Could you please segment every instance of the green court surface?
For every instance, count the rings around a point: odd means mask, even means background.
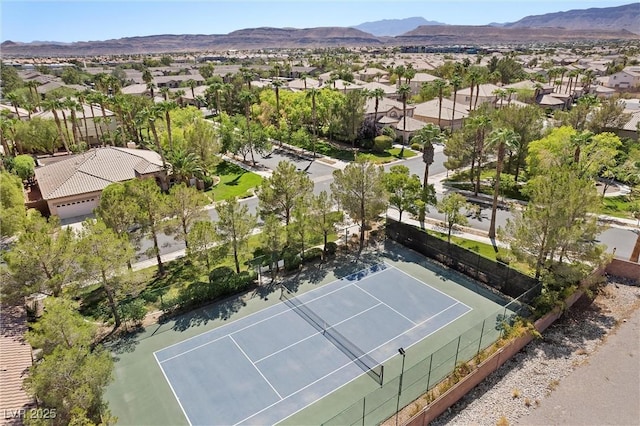
[[[163,324],[150,326],[142,332],[127,339],[122,339],[110,347],[116,358],[113,383],[108,387],[106,395],[112,414],[118,417],[118,424],[131,425],[184,425],[189,424],[153,353],[170,346],[280,303],[278,287],[265,285],[242,297],[235,297],[176,318]],[[392,242],[387,242],[383,250],[368,253],[357,262],[353,262],[354,258],[343,257],[320,268],[310,267],[295,276],[285,278],[284,284],[299,295],[320,287],[371,265],[383,262],[404,272],[470,307],[470,311],[417,343],[406,349],[405,381],[411,385],[411,371],[416,371],[414,379],[422,382],[423,366],[429,359],[434,378],[446,373],[433,368],[434,360],[428,358],[434,353],[446,353],[446,358],[471,355],[479,346],[486,347],[499,336],[496,326],[505,310],[506,301],[457,273],[443,268],[419,255]],[[340,424],[356,422],[363,412],[367,410],[366,424],[375,423],[383,419],[389,409],[395,410],[395,400],[392,408],[386,397],[379,399],[374,393],[383,394],[392,387],[400,374],[402,357],[398,355],[384,362],[384,388],[365,374],[349,382],[332,393],[286,418],[281,424],[295,425],[304,424]],[[478,330],[483,337],[479,343],[458,337],[473,334],[469,330]],[[461,340],[464,347],[475,348],[467,354],[461,350]],[[365,410],[363,396],[375,395],[367,401]],[[409,398],[412,393],[407,391],[404,398]],[[381,410],[375,410],[377,403]]]

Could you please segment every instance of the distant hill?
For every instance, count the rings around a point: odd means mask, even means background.
[[[132,37],[101,41],[86,41],[70,43],[46,42],[21,43],[7,40],[0,45],[3,57],[64,57],[199,51],[221,51],[231,49],[300,48],[313,47],[408,45],[474,45],[523,44],[537,42],[563,42],[605,40],[640,40],[640,3],[617,7],[579,10],[527,17],[513,23],[505,24],[494,23],[484,26],[462,26],[441,24],[418,17],[403,19],[394,19],[363,23],[356,27],[280,28],[261,27],[244,29],[225,34],[205,35],[201,34],[163,35]]]
[[[564,28],[571,30],[591,29],[592,30],[626,30],[640,35],[640,3],[636,2],[631,4],[616,7],[581,9],[583,10],[571,10],[564,12],[551,13],[542,15],[528,16],[516,22],[505,25],[511,28],[518,28],[529,27],[533,28],[550,27]]]
[[[409,17],[411,18],[399,19],[388,19],[377,21],[363,23],[356,26],[352,27],[379,37],[386,36],[394,36],[403,34],[416,28],[422,25],[447,25],[443,23],[435,21],[429,21],[421,17]]]
[[[569,30],[561,28],[529,28],[525,27],[515,28],[488,26],[452,26],[422,26],[414,30],[394,38],[394,44],[413,45],[417,44],[436,45],[448,45],[461,44],[474,45],[519,44],[538,42],[562,42],[594,40],[640,40],[640,36],[625,30],[617,31],[593,30]]]

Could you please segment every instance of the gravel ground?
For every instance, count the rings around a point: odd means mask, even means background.
[[[535,340],[474,389],[447,412],[430,424],[435,425],[503,425],[514,424],[541,404],[559,385],[562,380],[578,367],[588,362],[589,358],[602,344],[606,343],[606,337],[617,330],[618,326],[640,307],[640,287],[622,279],[610,277],[592,305],[579,301],[572,309],[545,332],[542,339]],[[638,345],[632,341],[629,345]]]

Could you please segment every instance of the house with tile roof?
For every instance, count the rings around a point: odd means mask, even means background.
[[[468,104],[462,104],[456,101],[455,108],[455,113],[453,101],[445,98],[442,99],[442,108],[440,108],[440,102],[437,98],[432,100],[414,105],[413,118],[421,121],[438,125],[438,118],[440,115],[440,125],[442,128],[457,129],[461,128],[465,119],[469,116]]]
[[[634,66],[632,67],[627,67],[622,70],[618,72],[602,78],[605,79],[604,86],[611,88],[618,88],[622,89],[633,88],[640,88],[640,67]]]
[[[126,181],[137,178],[153,178],[162,187],[166,189],[167,176],[160,155],[153,151],[146,150],[115,147],[105,147],[91,150],[35,169],[36,182],[51,215],[56,215],[63,219],[74,217],[89,215],[99,204],[102,191],[109,185],[113,183]]]

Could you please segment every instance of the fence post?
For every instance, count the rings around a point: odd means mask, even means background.
[[[363,397],[363,404],[362,421],[362,426],[365,426],[365,422],[366,408],[366,397]]]
[[[164,310],[164,304],[162,294],[162,292],[160,292],[160,304],[161,310]]]
[[[455,370],[455,366],[456,368],[459,353],[459,349],[461,340],[461,336],[459,336],[458,340],[458,344],[457,346],[455,359],[454,366],[454,372]]]
[[[433,352],[430,357],[429,367],[428,371],[426,387],[426,391],[429,391],[430,377],[432,369],[432,366]]]
[[[478,356],[481,350],[481,346],[484,329],[486,321],[486,319],[484,320],[483,321],[480,336],[478,349],[477,354]]]
[[[476,265],[476,280],[480,281],[479,280],[479,271],[480,255],[478,254],[476,254],[476,260],[477,258]]]

